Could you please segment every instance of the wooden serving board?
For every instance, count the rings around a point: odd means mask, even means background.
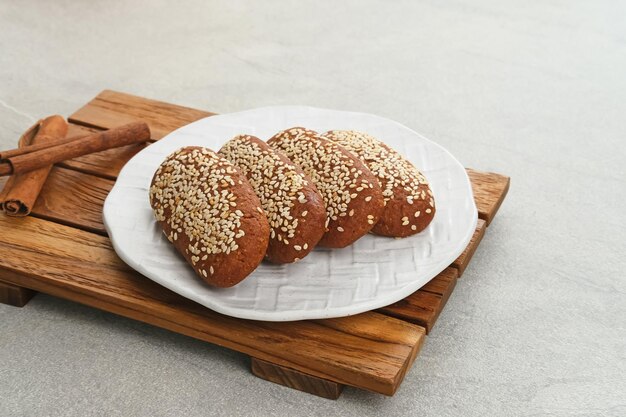
[[[337,399],[345,385],[388,395],[395,393],[446,303],[508,191],[509,177],[468,169],[480,217],[473,239],[460,257],[425,286],[403,300],[381,309],[345,318],[291,322],[262,322],[238,319],[215,313],[164,288],[137,273],[122,262],[113,250],[102,222],[102,205],[122,166],[144,146],[133,145],[69,160],[54,167],[30,216],[26,218],[11,218],[0,214],[0,302],[22,307],[39,291],[131,318],[247,354],[251,357],[251,369],[254,374],[267,380],[327,398]],[[71,135],[78,136],[90,131],[106,129],[142,119],[150,125],[154,141],[175,129],[213,113],[170,104],[112,91],[104,91],[69,117]]]

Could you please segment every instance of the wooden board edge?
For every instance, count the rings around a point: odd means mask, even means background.
[[[458,270],[458,278],[460,278],[469,264],[481,242],[485,234],[486,228],[486,221],[479,218],[477,224],[475,231],[469,243],[463,253],[450,265]]]
[[[471,168],[465,168],[467,174],[474,194],[474,197],[480,218],[486,221],[488,226],[495,217],[508,193],[510,186],[510,177],[498,173],[481,171]]]
[[[205,332],[196,330],[192,326],[181,324],[170,317],[157,315],[151,311],[141,310],[104,298],[85,293],[78,288],[61,288],[57,285],[42,281],[25,273],[5,268],[0,268],[0,274],[3,278],[3,282],[7,282],[13,286],[27,286],[33,290],[81,304],[107,312],[148,324],[180,334],[246,354],[252,355],[252,353],[235,347],[229,339],[219,338],[207,339]],[[424,329],[415,326],[415,329],[420,335],[394,376],[390,379],[371,378],[367,384],[356,379],[352,380],[330,376],[323,368],[319,370],[313,368],[305,367],[300,372],[337,383],[385,395],[392,395],[398,388],[409,364],[413,362],[416,352],[416,347],[423,342]],[[270,354],[265,360],[275,365],[292,368],[293,362],[280,360],[281,358]]]
[[[492,222],[503,203],[507,195],[510,188],[510,177],[506,177],[506,182],[504,187],[499,197],[494,205],[492,210],[489,216],[486,220],[486,226],[488,227]],[[501,174],[496,174],[499,175]]]
[[[423,327],[428,335],[434,327],[438,318],[443,310],[455,287],[458,276],[458,270],[453,267],[449,267],[437,275],[446,274],[453,274],[448,284],[443,291],[431,291],[423,287],[412,294],[395,303],[376,310],[377,312]],[[420,303],[421,310],[411,310],[412,305],[411,300],[416,298],[420,298],[423,303]],[[430,301],[430,306],[427,305],[426,300]]]
[[[428,334],[433,329],[438,319],[443,311],[455,288],[459,277],[458,272],[456,278],[452,280],[446,292],[442,294],[442,297],[440,303],[440,308],[435,312],[435,316],[431,325],[428,330]]]
[[[30,289],[14,285],[0,280],[0,303],[1,303],[17,307],[22,307],[26,305],[37,293],[37,292]]]
[[[393,387],[393,391],[385,395],[391,396],[395,395],[395,394],[400,387],[405,378],[408,373],[412,368],[414,363],[426,340],[426,336],[428,333],[428,328],[422,327],[423,331],[423,335],[418,342],[414,347],[409,359],[399,375],[398,374],[397,380]]]
[[[324,398],[334,400],[338,399],[346,385],[332,381],[303,373],[297,370],[271,363],[257,358],[251,357],[251,370],[254,375],[262,379],[294,389]]]

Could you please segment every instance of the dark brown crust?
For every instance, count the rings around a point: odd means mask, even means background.
[[[434,217],[436,210],[436,206],[429,205],[429,198],[432,194],[429,184],[420,184],[418,189],[426,194],[427,198],[413,201],[410,205],[407,201],[408,192],[400,187],[393,188],[394,194],[393,198],[388,201],[379,222],[373,227],[372,232],[379,235],[394,237],[406,237],[421,232],[430,224]],[[380,141],[380,145],[391,152],[398,153],[394,149]],[[409,221],[409,226],[403,226],[401,220],[405,216]],[[387,181],[379,178],[381,185],[381,189],[385,187]],[[415,217],[417,211],[421,212],[419,216]],[[415,230],[410,229],[412,225],[416,226]]]
[[[413,182],[418,185],[418,191],[424,195],[425,199],[413,199],[411,205],[407,199],[410,193],[400,186],[393,187],[393,196],[387,201],[383,212],[379,220],[370,232],[379,235],[393,237],[407,237],[418,233],[424,230],[431,222],[434,217],[436,210],[433,197],[433,205],[430,204],[432,192],[428,184],[420,183],[416,177]],[[406,158],[380,140],[376,140],[379,146],[391,153],[395,155],[417,172],[417,176],[423,176]],[[387,178],[377,177],[382,190],[386,189],[388,182]],[[333,134],[337,131],[330,131],[323,134],[323,136],[333,140]],[[371,162],[363,159],[364,164],[368,164]],[[417,211],[420,215],[415,217]]]
[[[318,245],[333,248],[342,248],[351,244],[370,231],[379,219],[384,207],[384,202],[379,184],[376,178],[361,160],[341,146],[321,137],[315,132],[304,128],[296,127],[278,133],[268,141],[269,145],[281,151],[279,135],[287,133],[293,129],[301,129],[306,131],[306,135],[297,140],[317,140],[319,147],[330,153],[340,153],[343,160],[352,161],[353,167],[362,172],[361,178],[367,180],[373,187],[364,189],[358,192],[356,197],[349,202],[349,210],[354,210],[352,216],[337,217],[336,220],[329,219],[327,230]],[[295,155],[286,154],[295,162]],[[321,191],[319,184],[316,184]]]
[[[186,233],[179,233],[176,240],[172,242],[174,246],[193,268],[197,275],[210,285],[220,287],[230,287],[238,283],[248,276],[262,261],[268,244],[269,232],[269,226],[264,214],[259,211],[260,203],[253,190],[243,174],[234,168],[237,172],[231,175],[236,184],[235,186],[220,186],[219,190],[228,188],[237,198],[237,208],[243,213],[240,229],[244,231],[245,235],[237,239],[238,249],[233,251],[228,254],[224,253],[210,254],[206,260],[200,260],[193,265],[188,247],[190,240]],[[169,236],[173,231],[166,221],[159,221],[165,235]],[[151,194],[150,203],[154,210],[160,204]],[[221,160],[219,166],[221,167],[232,166],[228,161],[218,156]],[[182,152],[187,154],[201,147],[185,147]],[[203,277],[202,270],[209,271],[211,266],[215,272]],[[163,213],[167,219],[171,214],[171,208],[166,208]],[[151,189],[157,177],[158,170],[152,180]],[[172,156],[170,155],[163,164]]]
[[[301,169],[286,157],[283,153],[271,148],[267,143],[254,136],[245,135],[244,139],[255,145],[263,151],[270,152],[284,163],[290,166],[307,180],[308,184],[303,186],[301,192],[305,195],[306,202],[302,203],[297,200],[293,201],[294,206],[290,210],[291,216],[299,221],[293,237],[288,238],[288,244],[284,243],[283,239],[279,240],[278,235],[285,235],[279,227],[269,227],[275,231],[270,238],[265,260],[278,264],[291,263],[307,256],[319,242],[325,231],[325,208],[321,195],[309,177],[304,174]],[[264,198],[261,190],[255,190],[262,203]],[[251,178],[253,172],[248,172],[247,177]],[[306,216],[301,215],[306,211]],[[222,154],[223,147],[219,154]],[[301,248],[296,251],[296,247]]]
[[[413,235],[422,231],[428,226],[434,217],[435,207],[431,207],[427,200],[415,200],[412,205],[408,204],[406,198],[408,194],[405,190],[400,188],[394,191],[394,197],[387,202],[385,209],[379,221],[371,231],[378,235],[393,237],[404,237]],[[427,192],[430,188],[428,185],[420,184],[419,189]],[[404,216],[408,218],[409,224],[403,227],[401,220]],[[416,210],[420,212],[420,216],[416,218],[415,214]],[[431,209],[431,213],[425,213],[427,209]],[[412,225],[416,226],[415,230],[410,229]]]

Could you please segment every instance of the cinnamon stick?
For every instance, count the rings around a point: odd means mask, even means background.
[[[51,164],[23,174],[14,175],[8,179],[3,189],[0,193],[0,210],[11,216],[25,216],[29,214],[45,182],[51,168]],[[46,145],[47,142],[57,140],[66,136],[68,128],[68,124],[62,116],[51,116],[39,121],[26,131],[20,138],[17,145],[22,149],[31,145]]]
[[[104,150],[148,141],[150,137],[150,130],[145,122],[135,122],[120,127],[88,135],[78,140],[68,142],[46,148],[0,160],[0,175],[17,174],[31,171],[36,169],[80,156]]]
[[[59,138],[52,138],[46,135],[42,135],[36,144],[32,144],[14,149],[4,151],[0,151],[0,160],[2,160],[32,152],[65,143],[72,142],[76,140],[82,140],[84,136],[74,136]]]

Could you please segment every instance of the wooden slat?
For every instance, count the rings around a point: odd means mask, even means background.
[[[248,354],[253,357],[316,377],[389,395],[394,393],[421,345],[425,329],[406,322],[372,312],[340,319],[277,323],[242,320],[218,314],[165,289],[133,271],[116,256],[107,238],[66,226],[33,217],[15,219],[0,215],[0,275],[5,282],[71,300],[161,327]],[[378,335],[373,329],[384,329]]]
[[[34,215],[49,219],[53,219],[63,224],[70,224],[85,230],[90,230],[102,234],[106,234],[102,222],[101,213],[104,200],[113,185],[113,181],[106,178],[93,176],[88,174],[68,170],[64,168],[55,168],[45,185],[41,196],[33,210]],[[453,265],[463,272],[484,233],[483,221],[479,219],[479,229],[475,233],[469,247]],[[483,187],[480,182],[487,177],[487,182],[494,174],[482,174],[478,173],[473,175],[473,187],[487,189],[489,187]],[[84,190],[87,194],[83,195],[76,190]],[[494,196],[489,200],[496,201],[498,196]],[[483,192],[483,200],[486,199],[487,194]],[[0,187],[2,184],[2,177],[0,177]]]
[[[426,328],[427,333],[430,333],[435,323],[437,317],[442,307],[442,297],[431,293],[418,290],[414,293],[403,299],[386,307],[376,310],[381,313],[417,324]]]
[[[479,218],[477,222],[477,226],[475,231],[468,245],[462,254],[453,262],[451,266],[458,269],[459,277],[460,278],[468,265],[483,237],[486,229],[486,222]]]
[[[263,379],[288,387],[329,399],[337,399],[343,390],[344,385],[331,381],[302,373],[296,370],[280,366],[255,358],[251,358],[251,369],[253,374]]]
[[[103,224],[102,215],[102,209],[104,201],[114,183],[110,180],[60,167],[53,167],[45,184],[32,210],[31,215],[100,234],[107,235]]]
[[[378,310],[379,312],[417,324],[425,328],[428,334],[432,330],[437,319],[454,289],[458,275],[458,271],[456,268],[448,267],[422,288],[404,299]]]
[[[60,163],[59,166],[67,168],[113,180],[116,179],[120,171],[130,158],[148,145],[144,144],[134,144],[124,147],[111,149],[91,154],[86,155]],[[96,131],[96,129],[85,127],[70,123],[69,126],[68,136],[79,137]]]
[[[509,177],[494,173],[482,172],[467,168],[466,170],[469,176],[473,189],[474,197],[480,218],[486,221],[486,225],[488,226],[498,211],[509,189],[510,181]]]
[[[20,287],[0,281],[0,303],[1,303],[18,307],[22,307],[27,304],[30,300],[36,293],[35,291],[26,288]],[[0,272],[0,279],[2,276]]]
[[[102,208],[106,197],[113,186],[114,182],[110,180],[86,174],[61,167],[55,166],[51,171],[31,212],[31,216],[53,221],[102,235],[107,235],[102,218]],[[0,188],[1,190],[9,177],[0,177]]]
[[[109,90],[104,90],[88,103],[69,117],[69,122],[101,129],[108,129],[139,120],[145,121],[150,127],[153,139],[159,139],[172,131],[189,123],[215,114],[209,112],[176,105]]]
[[[455,272],[453,267],[447,268],[426,284],[421,288],[421,290],[439,295],[447,301],[447,299],[452,292],[455,286],[456,282],[458,278],[458,271]]]
[[[209,112],[176,105],[109,90],[105,90],[68,118],[76,124],[102,129],[107,129],[140,119],[146,121],[151,127],[153,139],[158,139],[178,128],[197,120],[215,114]],[[468,173],[472,182],[480,218],[485,220],[489,224],[495,215],[506,195],[509,185],[509,178],[498,174],[488,173],[467,169]],[[135,147],[121,151],[117,150],[112,151],[108,154],[102,153],[96,156],[83,157],[80,162],[65,162],[65,166],[81,170],[85,172],[111,179],[115,178],[121,168],[139,149]],[[107,156],[115,158],[107,161]]]

